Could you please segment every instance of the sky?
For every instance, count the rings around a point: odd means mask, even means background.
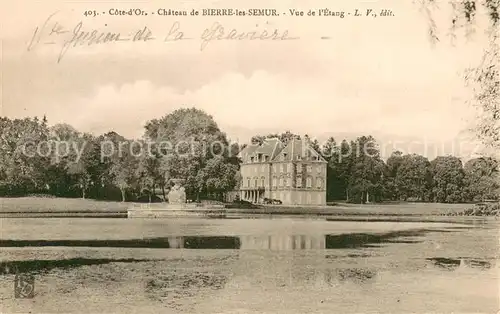
[[[295,133],[306,134],[321,141],[330,136],[341,138],[372,134],[384,144],[399,143],[400,149],[431,156],[444,152],[431,153],[415,143],[432,143],[441,147],[456,145],[449,153],[466,156],[476,147],[467,131],[475,112],[468,103],[471,93],[464,87],[463,70],[478,63],[486,43],[485,36],[480,32],[466,42],[459,33],[455,46],[447,35],[451,13],[446,1],[432,13],[439,30],[440,41],[434,46],[429,39],[429,18],[415,1],[388,0],[374,1],[339,0],[334,3],[322,1],[169,1],[167,5],[159,1],[105,1],[103,5],[92,1],[19,1],[0,4],[1,72],[2,91],[0,115],[14,118],[46,115],[50,124],[67,123],[82,131],[100,134],[113,130],[129,138],[142,137],[144,124],[150,119],[159,118],[181,107],[196,107],[212,115],[220,127],[233,140],[246,143],[252,135],[290,130]],[[58,57],[65,41],[71,39],[71,33],[80,21],[84,31],[109,31],[128,34],[147,27],[157,39],[145,42],[123,42],[70,47],[58,63]],[[299,39],[285,41],[213,40],[201,51],[201,34],[217,22],[227,30],[250,31],[257,29],[277,29]],[[159,8],[183,10],[210,8],[276,8],[280,17],[260,17],[158,16]],[[382,9],[390,9],[395,15],[391,17],[331,17],[307,16],[308,10],[321,8],[354,13],[356,8],[364,15],[368,8],[379,14]],[[109,16],[109,9],[125,10],[138,8],[150,13],[146,16]],[[188,40],[163,42],[175,22]],[[32,49],[27,49],[38,26],[41,42],[52,41],[56,43],[32,45]],[[47,35],[56,23],[69,33],[58,35]],[[86,9],[106,13],[96,17],[84,16]],[[305,16],[290,16],[289,9],[304,10]]]

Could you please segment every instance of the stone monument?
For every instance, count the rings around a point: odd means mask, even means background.
[[[182,187],[182,180],[178,179],[172,179],[173,185],[167,195],[168,200],[167,204],[163,203],[152,207],[150,203],[146,208],[129,208],[126,215],[130,218],[166,218],[195,217],[222,218],[226,217],[226,210],[224,205],[205,205],[192,203],[186,204],[186,193],[184,187]]]
[[[171,204],[175,204],[177,205],[186,203],[186,195],[184,187],[181,186],[181,180],[175,179],[172,180],[174,184],[170,190],[167,196],[168,196],[168,203]]]

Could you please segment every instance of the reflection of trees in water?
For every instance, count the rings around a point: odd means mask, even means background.
[[[240,240],[238,237],[226,236],[173,236],[167,238],[169,246],[169,248],[174,249],[186,248],[189,249],[240,249]]]

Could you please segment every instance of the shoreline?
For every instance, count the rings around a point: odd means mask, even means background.
[[[394,203],[355,204],[339,203],[332,205],[313,205],[309,206],[287,205],[257,205],[253,208],[233,208],[229,206],[223,209],[229,218],[278,216],[303,217],[312,217],[345,219],[348,217],[393,218],[451,217],[455,218],[464,217],[478,217],[482,218],[490,216],[476,215],[461,215],[475,205],[471,204],[410,203]],[[126,218],[128,209],[161,209],[165,207],[165,203],[137,203],[101,201],[85,199],[25,197],[21,198],[0,198],[0,218],[61,218],[65,217],[86,218]]]

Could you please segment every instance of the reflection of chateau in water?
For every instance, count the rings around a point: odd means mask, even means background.
[[[184,248],[184,238],[182,237],[169,237],[168,239],[169,247],[172,248]]]
[[[357,248],[366,247],[373,244],[392,243],[396,243],[400,241],[406,244],[408,240],[404,237],[413,237],[422,235],[425,231],[413,230],[407,231],[394,231],[376,234],[358,233],[334,234],[321,235],[317,234],[307,235],[292,235],[288,234],[262,235],[228,236],[197,236],[177,237],[169,238],[170,248],[182,248],[203,249],[207,248],[218,249],[268,250],[277,251],[310,250],[319,250]]]
[[[367,269],[363,266],[357,267],[344,261],[333,264],[326,256],[328,246],[326,242],[330,240],[336,241],[335,237],[327,236],[319,235],[296,235],[240,236],[241,250],[239,254],[239,262],[235,269],[232,284],[240,286],[261,286],[268,289],[280,289],[288,287],[294,289],[300,286],[315,289],[331,289],[340,284],[348,282],[360,284],[375,279],[376,274],[373,270]]]
[[[236,237],[207,236],[203,237],[188,236],[168,237],[168,244],[170,248],[187,249],[238,249],[237,258],[230,267],[231,277],[226,288],[232,291],[237,286],[240,290],[244,287],[261,286],[272,289],[276,288],[304,286],[315,288],[325,288],[330,289],[345,282],[362,283],[374,280],[376,276],[376,271],[363,267],[355,267],[351,264],[339,265],[338,263],[332,264],[331,259],[327,258],[327,240],[332,236],[318,235],[270,235],[264,236],[247,235]]]
[[[253,250],[269,250],[278,251],[301,250],[321,250],[326,248],[325,235],[276,235],[258,236],[248,235],[246,236],[233,237],[229,236],[207,236],[203,237],[189,236],[173,236],[167,238],[169,248],[202,249],[230,249]]]
[[[325,249],[325,235],[270,235],[268,236],[240,236],[241,249],[256,249],[279,250],[293,250],[316,249]]]

